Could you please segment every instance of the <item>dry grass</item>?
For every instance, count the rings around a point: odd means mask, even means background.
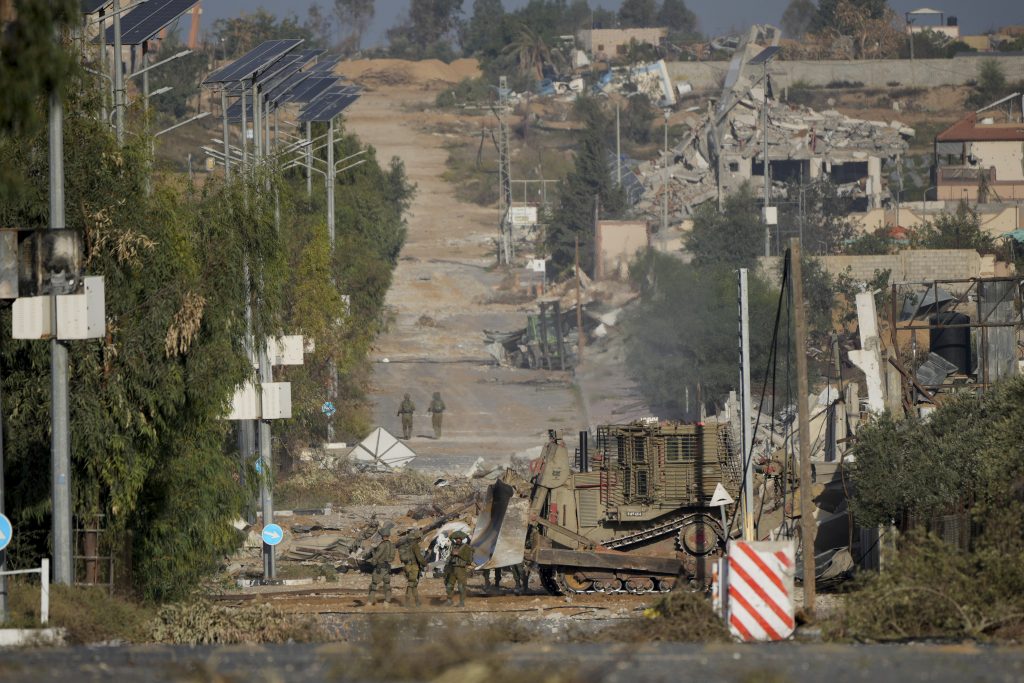
[[[52,585],[50,596],[50,616],[48,626],[64,628],[67,644],[87,644],[114,641],[141,642],[147,639],[147,626],[154,614],[149,608],[125,599],[109,596],[105,590],[91,587]],[[10,581],[10,618],[7,627],[32,628],[38,627],[40,601],[39,586],[22,581]]]
[[[486,627],[452,626],[439,626],[426,619],[410,619],[397,628],[395,623],[375,623],[368,645],[342,658],[332,673],[332,679],[348,681],[433,681],[457,683],[521,683],[526,680],[547,683],[571,683],[587,680],[586,672],[577,662],[567,661],[563,665],[547,666],[541,671],[517,665],[504,645],[537,641],[536,636],[513,619]]]
[[[633,642],[667,641],[672,642],[729,642],[729,635],[719,616],[715,614],[708,599],[701,593],[680,590],[669,593],[653,606],[644,611],[644,616],[630,620],[600,632],[588,640],[594,639],[602,641]]]
[[[432,478],[413,470],[402,470],[386,473],[362,472],[346,465],[332,470],[320,469],[297,473],[276,485],[275,494],[278,506],[295,508],[319,507],[329,502],[335,505],[373,505],[394,504],[396,496],[409,495],[429,495],[435,491]]]
[[[266,602],[237,608],[218,605],[202,600],[169,605],[162,608],[151,625],[149,636],[153,642],[188,645],[213,644],[315,642],[324,640],[324,634],[312,617],[284,613]]]

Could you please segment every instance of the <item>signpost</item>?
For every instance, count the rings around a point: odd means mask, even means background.
[[[264,543],[270,546],[276,546],[283,540],[283,530],[279,525],[275,523],[264,525],[261,535]]]
[[[3,551],[10,543],[13,533],[12,524],[7,516],[3,514],[0,514],[0,551]]]
[[[720,507],[722,522],[722,528],[724,533],[728,533],[728,526],[726,523],[726,506],[733,504],[735,501],[729,494],[721,483],[718,483],[709,504],[710,507]]]

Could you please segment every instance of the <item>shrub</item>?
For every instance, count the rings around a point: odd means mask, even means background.
[[[148,608],[124,599],[110,596],[105,589],[93,587],[52,585],[50,596],[50,613],[48,626],[63,628],[65,632],[65,641],[70,644],[87,644],[111,641],[143,642],[147,635],[147,625],[153,615]],[[39,586],[13,580],[10,585],[10,618],[7,626],[34,629],[39,623],[40,594]]]
[[[643,617],[630,620],[623,626],[616,626],[603,632],[602,639],[622,640],[633,642],[665,641],[678,642],[728,642],[729,634],[721,619],[713,610],[709,601],[703,593],[680,590],[672,592],[662,598],[652,607],[645,610]]]
[[[217,605],[204,600],[196,600],[168,605],[162,608],[150,626],[149,636],[154,642],[189,645],[212,644],[311,642],[322,640],[324,635],[312,617],[288,614],[267,603],[259,603],[238,608]]]

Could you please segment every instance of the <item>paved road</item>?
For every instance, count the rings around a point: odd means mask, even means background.
[[[615,683],[698,681],[702,683],[828,683],[859,682],[1009,683],[1024,680],[1024,650],[964,645],[783,645],[763,646],[671,644],[661,643],[636,646],[612,645],[520,645],[503,648],[498,656],[524,670],[524,681],[543,671],[575,669],[581,680]],[[303,682],[353,680],[346,675],[360,650],[346,644],[303,645],[216,647],[172,647],[158,646],[56,648],[0,652],[0,681],[55,681],[73,683],[92,681],[202,681]]]

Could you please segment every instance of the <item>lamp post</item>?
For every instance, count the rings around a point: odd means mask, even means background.
[[[767,65],[777,54],[780,48],[776,46],[766,48],[746,64],[754,66],[762,66],[763,106],[762,111],[763,161],[764,188],[763,195],[763,214],[762,218],[765,225],[765,257],[770,256],[771,246],[770,228],[772,223],[768,209],[770,204],[770,174],[768,154],[768,90]]]

